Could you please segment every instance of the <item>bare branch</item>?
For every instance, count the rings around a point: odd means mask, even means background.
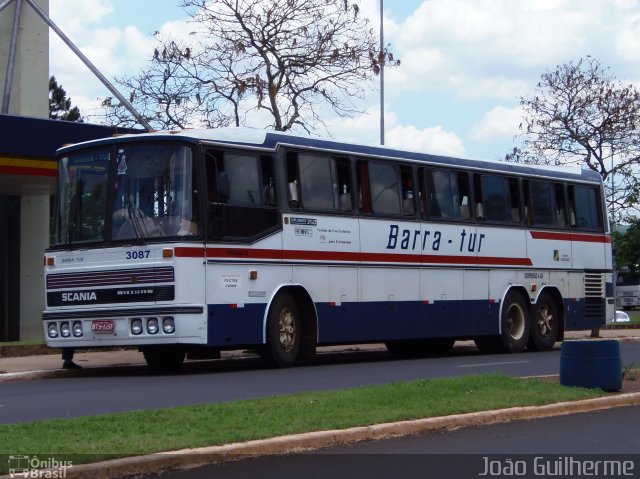
[[[555,71],[543,73],[533,96],[520,100],[525,113],[521,129],[524,139],[523,148],[507,155],[508,160],[534,163],[557,164],[578,164],[597,172],[606,180],[607,200],[610,212],[618,218],[624,213],[623,208],[634,208],[638,202],[638,175],[640,163],[640,94],[633,86],[620,83],[595,59],[588,57],[556,67]],[[613,177],[613,189],[610,185]]]
[[[377,38],[356,2],[348,0],[218,0],[214,2],[203,0],[182,0],[181,4],[191,17],[193,32],[186,41],[156,36],[159,42],[154,50],[150,66],[138,76],[118,79],[119,83],[129,88],[145,116],[152,118],[154,125],[170,128],[196,124],[209,126],[236,125],[268,126],[281,131],[296,129],[312,133],[317,125],[324,126],[319,114],[326,105],[340,116],[351,116],[360,111],[357,106],[368,90],[376,87],[374,79],[382,64],[395,67],[400,64],[387,47],[381,53]]]

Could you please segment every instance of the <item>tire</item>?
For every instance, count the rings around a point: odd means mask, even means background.
[[[542,293],[539,297],[533,309],[531,320],[530,336],[528,344],[528,348],[534,351],[547,351],[553,348],[559,337],[560,324],[561,318],[556,301],[550,294]]]
[[[508,293],[503,305],[501,317],[501,332],[500,337],[502,346],[505,352],[514,353],[523,351],[527,345],[530,335],[530,319],[529,307],[520,293],[512,291]]]
[[[301,323],[300,310],[297,303],[289,293],[282,293],[277,295],[270,307],[267,322],[266,339],[266,343],[260,354],[268,365],[274,367],[289,367],[295,364],[300,350],[301,340]]]
[[[495,336],[483,336],[475,338],[475,343],[479,350],[484,353],[513,353],[522,352],[528,344],[530,333],[530,317],[529,308],[527,303],[521,294],[515,291],[511,291],[506,296],[502,306],[501,315],[501,323],[500,334]]]
[[[174,371],[180,369],[185,359],[185,350],[177,347],[151,347],[142,349],[145,360],[149,368],[155,371],[161,372],[164,371]]]

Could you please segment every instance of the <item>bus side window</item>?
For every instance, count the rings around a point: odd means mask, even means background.
[[[511,211],[511,223],[521,223],[522,219],[521,212],[521,204],[520,183],[517,178],[508,178],[509,195]]]
[[[558,226],[566,227],[568,223],[566,218],[567,216],[567,211],[565,199],[564,189],[564,185],[557,183],[554,186],[554,194],[556,203],[555,208],[555,212],[556,220],[555,224]]]
[[[426,201],[427,197],[425,181],[425,168],[418,168],[417,172],[418,182],[418,205],[421,217],[425,217],[427,210],[427,205]]]
[[[527,181],[530,207],[530,224],[534,226],[550,226],[554,225],[554,219],[553,194],[550,183],[538,181]]]
[[[598,192],[596,188],[584,186],[573,185],[569,187],[570,209],[571,213],[574,217],[571,225],[577,229],[602,231],[603,227],[601,219],[601,211]]]
[[[341,211],[350,211],[353,209],[352,192],[351,172],[349,160],[342,158],[337,158],[334,160],[336,175],[336,184],[335,186],[338,190],[338,209]]]
[[[374,162],[369,162],[369,181],[371,196],[371,205],[373,213],[398,215],[401,214],[401,197],[399,180],[396,167],[394,165]]]
[[[474,184],[477,201],[481,201],[482,209],[482,217],[478,214],[477,216],[479,220],[485,220],[491,222],[510,222],[512,215],[510,206],[509,193],[507,178],[495,175],[484,175],[476,174],[474,177]]]
[[[467,173],[447,170],[435,169],[425,171],[425,177],[427,201],[426,202],[428,214],[432,217],[454,220],[469,220],[471,217],[471,207],[470,203],[471,193],[471,185]]]
[[[274,176],[273,158],[266,156],[262,156],[261,159],[262,186],[263,190],[263,204],[266,206],[276,206],[276,198]]]
[[[415,204],[415,200],[413,176],[413,168],[410,166],[403,166],[400,166],[402,193],[402,213],[406,216],[414,216],[416,211]]]
[[[221,162],[222,153],[211,150],[207,150],[204,155],[205,161],[205,171],[208,196],[208,203],[212,204],[215,203],[222,203],[218,190],[218,169],[217,164],[220,158]]]
[[[228,179],[228,204],[239,205],[252,205],[257,206],[263,204],[262,196],[263,192],[260,183],[260,164],[257,156],[249,154],[225,152],[224,157],[222,162],[218,161],[218,174],[225,172]],[[219,195],[223,192],[219,191]]]
[[[359,199],[359,204],[360,210],[364,213],[372,213],[371,200],[371,195],[369,181],[369,175],[368,162],[364,161],[357,161],[357,179]]]
[[[299,179],[299,173],[297,160],[295,153],[288,153],[286,161],[287,189],[287,197],[290,208],[294,209],[298,209],[300,206]]]
[[[564,186],[559,183],[553,183],[549,182],[529,180],[525,182],[525,199],[528,202],[525,207],[528,211],[530,216],[529,223],[534,226],[547,226],[566,227],[566,205],[564,197]]]
[[[301,205],[305,210],[334,210],[336,201],[336,190],[332,179],[331,158],[327,156],[304,154],[299,154],[298,158],[299,178],[300,182],[299,186]]]

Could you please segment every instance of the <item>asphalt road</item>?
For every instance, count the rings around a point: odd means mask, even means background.
[[[319,479],[348,477],[352,479],[424,478],[541,477],[625,477],[624,471],[614,469],[621,466],[634,477],[640,476],[640,436],[632,425],[640,424],[640,407],[625,407],[611,410],[477,427],[472,427],[324,449],[310,453],[260,457],[255,459],[224,463],[171,473],[145,475],[143,479],[201,479],[214,477],[218,479],[253,479],[257,477],[285,479]],[[609,460],[609,470],[620,474],[604,474],[604,464],[600,464],[600,474],[580,475],[592,462]],[[518,474],[509,474],[509,460]]]
[[[92,376],[0,383],[0,423],[12,423],[51,418],[62,418],[133,410],[225,401],[305,391],[339,389],[363,385],[388,383],[394,381],[498,372],[513,376],[557,374],[559,370],[560,350],[541,353],[525,353],[513,355],[481,355],[473,348],[458,348],[448,357],[405,360],[392,359],[387,353],[355,353],[324,356],[312,362],[289,369],[264,369],[256,359],[206,362],[180,373],[169,375],[154,375],[141,368],[126,368]],[[622,365],[640,364],[640,343],[621,343]]]

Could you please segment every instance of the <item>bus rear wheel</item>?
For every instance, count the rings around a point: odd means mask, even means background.
[[[522,294],[512,291],[507,294],[503,303],[501,314],[501,323],[500,334],[495,336],[483,336],[475,339],[476,345],[481,352],[488,353],[513,353],[522,352],[528,344],[530,333],[530,329],[529,308]]]
[[[551,295],[547,293],[542,293],[534,306],[532,318],[532,323],[528,345],[528,348],[535,351],[547,351],[553,348],[559,336],[560,319],[557,304]]]
[[[282,293],[277,295],[270,307],[267,323],[267,334],[266,343],[262,350],[261,355],[268,365],[276,367],[290,367],[295,363],[300,349],[301,341],[301,324],[300,309],[294,298],[289,293]]]

